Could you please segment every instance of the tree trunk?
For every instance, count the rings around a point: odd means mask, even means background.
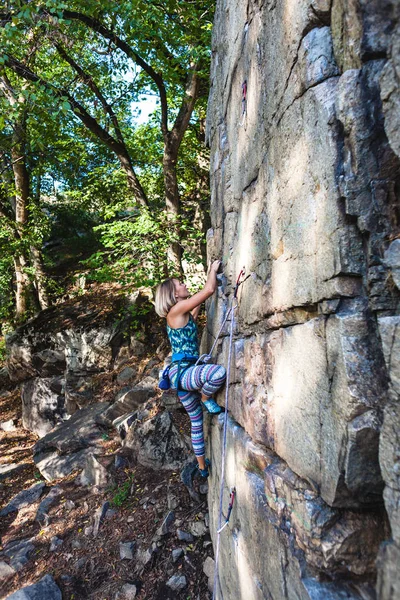
[[[23,144],[21,137],[24,132],[25,118],[23,122],[17,126],[13,137],[13,142],[11,150],[12,167],[14,176],[15,188],[15,215],[16,227],[21,240],[24,236],[24,228],[27,223],[27,202],[29,195],[29,176],[26,168]],[[27,309],[27,297],[29,282],[27,275],[23,272],[26,261],[24,255],[14,256],[14,260],[16,283],[16,318],[18,322],[23,319]]]
[[[175,233],[178,240],[180,239],[179,221],[180,213],[180,198],[178,186],[176,167],[177,159],[177,150],[174,144],[167,143],[164,149],[163,164],[163,168],[165,191],[166,215],[172,230]],[[168,261],[172,263],[177,275],[183,276],[182,259],[182,248],[179,242],[173,242],[168,250]]]
[[[46,278],[41,251],[37,248],[32,245],[30,249],[31,257],[31,263],[35,270],[35,286],[37,294],[37,298],[39,303],[40,309],[44,310],[49,307],[50,303],[49,298],[46,287]]]
[[[115,151],[120,162],[122,168],[126,174],[128,183],[128,187],[133,194],[138,203],[142,206],[148,206],[146,195],[134,171],[129,155],[121,152],[120,150],[115,150]]]
[[[14,259],[14,263],[16,282],[16,302],[15,315],[17,321],[21,321],[24,317],[26,313],[27,309],[27,294],[28,282],[27,277],[23,269],[24,264],[24,260],[22,256],[15,256]]]

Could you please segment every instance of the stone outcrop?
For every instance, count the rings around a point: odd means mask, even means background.
[[[101,441],[104,430],[102,426],[98,424],[102,415],[109,405],[108,403],[98,403],[78,411],[68,420],[56,427],[37,442],[33,448],[33,456],[35,464],[45,479],[49,481],[65,477],[75,470],[81,470],[87,467],[87,462],[93,460],[93,455],[99,453],[101,449]]]
[[[96,298],[70,302],[60,306],[47,309],[18,329],[7,338],[9,356],[7,364],[9,376],[13,382],[21,384],[23,426],[42,437],[52,430],[54,426],[62,422],[77,410],[88,406],[93,400],[94,376],[119,364],[124,359],[143,353],[143,345],[134,340],[130,344],[129,329],[129,311],[125,311],[126,318],[121,318],[126,300],[120,295],[104,303],[96,302]],[[133,301],[138,302],[143,300],[136,295]]]
[[[398,532],[399,378],[400,251],[399,246],[399,101],[398,82],[400,5],[394,1],[336,0],[262,1],[219,0],[216,5],[207,132],[211,153],[211,205],[212,227],[208,234],[209,257],[223,259],[224,271],[218,292],[208,303],[208,327],[202,343],[209,347],[230,304],[234,282],[243,264],[249,277],[240,289],[233,349],[227,458],[226,503],[230,486],[237,486],[237,501],[229,530],[221,533],[220,599],[374,598],[376,588],[381,600],[394,599],[400,587],[395,565],[400,554]],[[208,443],[215,466],[221,464],[221,430],[214,421]],[[209,501],[213,509],[211,531],[216,531],[219,472],[214,466]],[[219,362],[226,364],[229,349],[226,334],[219,346]]]
[[[192,450],[190,441],[187,437],[180,433],[168,411],[164,411],[151,418],[147,415],[136,414],[137,418],[130,423],[123,441],[124,448],[132,450],[137,461],[142,465],[149,468],[157,470],[162,469],[174,470],[182,468],[188,460],[191,455]]]

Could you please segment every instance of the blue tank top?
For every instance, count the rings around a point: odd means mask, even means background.
[[[189,314],[189,322],[183,327],[175,329],[171,328],[167,323],[167,333],[170,341],[173,354],[184,353],[188,355],[195,356],[199,356],[198,341],[198,335],[197,326],[191,314]]]

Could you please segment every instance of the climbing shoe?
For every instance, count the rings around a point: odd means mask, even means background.
[[[203,403],[209,413],[214,414],[218,414],[222,412],[222,408],[216,403],[214,399],[210,398],[209,400],[203,401]]]
[[[207,478],[209,475],[209,470],[210,464],[211,464],[209,459],[206,459],[205,462],[206,467],[205,469],[201,469],[198,464],[197,467],[198,471],[203,478]]]

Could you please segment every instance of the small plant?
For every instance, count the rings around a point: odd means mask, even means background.
[[[0,338],[0,365],[5,362],[7,356],[6,351],[6,343],[4,338]]]
[[[113,506],[117,508],[121,506],[128,498],[130,494],[130,490],[133,482],[133,476],[131,476],[123,483],[117,487],[113,496],[110,501]]]

